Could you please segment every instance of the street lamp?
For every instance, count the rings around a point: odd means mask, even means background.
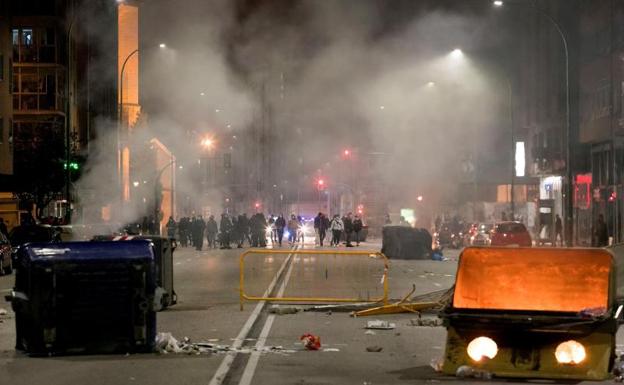
[[[461,49],[457,48],[453,50],[452,50],[450,54],[452,58],[458,59],[462,57],[463,57],[463,53]]]
[[[122,65],[120,73],[118,87],[119,91],[117,133],[117,162],[118,184],[120,195],[120,202],[123,202],[123,190],[121,154],[121,133],[123,126],[123,113],[124,101],[123,90],[125,69],[128,62],[134,55],[139,53],[138,47],[127,55]],[[160,42],[159,49],[166,49],[166,44]],[[123,4],[123,1],[117,1]]]
[[[542,9],[537,7],[533,2],[527,6],[531,8],[536,12],[548,20],[554,27],[561,38],[565,57],[565,88],[566,110],[565,142],[566,144],[566,183],[564,209],[565,219],[565,232],[566,244],[568,247],[572,246],[572,235],[573,187],[572,168],[570,163],[571,157],[571,122],[569,62],[569,52],[567,39],[560,24],[548,13]],[[504,4],[502,0],[493,1],[493,6],[500,7]],[[520,5],[520,3],[512,2],[508,2],[513,5]]]

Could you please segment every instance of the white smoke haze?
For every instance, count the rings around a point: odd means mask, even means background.
[[[222,0],[153,0],[142,4],[141,98],[147,117],[147,125],[141,139],[157,137],[171,149],[181,164],[193,164],[202,154],[198,143],[202,134],[212,133],[224,144],[231,145],[232,136],[243,137],[258,120],[263,96],[267,98],[272,108],[280,178],[296,183],[302,181],[301,175],[313,175],[318,168],[335,180],[340,177],[336,170],[341,148],[352,148],[365,153],[384,153],[382,181],[393,200],[410,205],[418,194],[429,194],[432,202],[453,198],[461,163],[470,154],[488,151],[496,144],[498,132],[505,130],[506,89],[503,83],[470,58],[469,52],[478,50],[487,29],[482,18],[433,10],[390,25],[380,17],[380,4],[370,1],[328,1],[266,2],[254,7],[241,7],[241,2]],[[110,192],[110,181],[98,177],[98,163],[103,163],[102,171],[110,173],[110,159],[102,154],[91,154],[89,171],[81,183],[95,184],[97,191]],[[178,173],[177,192],[209,200],[216,213],[224,199],[218,192],[203,198],[192,173]],[[453,58],[449,53],[457,47],[465,51],[463,58]],[[147,49],[165,41],[169,49],[165,51]]]

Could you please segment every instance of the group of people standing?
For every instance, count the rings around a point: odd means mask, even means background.
[[[249,218],[246,213],[236,216],[223,213],[218,224],[212,214],[205,222],[202,216],[192,217],[183,217],[177,222],[170,216],[166,225],[168,236],[179,240],[181,246],[186,247],[190,246],[194,247],[198,250],[202,250],[204,241],[206,238],[209,248],[231,249],[233,244],[241,249],[246,240],[252,247],[266,247],[266,237],[265,235],[267,223],[265,216],[261,213],[257,213]]]
[[[332,238],[330,244],[332,246],[338,246],[344,233],[346,247],[353,247],[352,241],[353,237],[355,238],[356,246],[359,246],[361,237],[361,233],[363,229],[363,223],[359,215],[352,216],[350,211],[347,215],[341,218],[338,214],[334,215],[331,221],[329,221],[328,225],[318,233],[323,235],[320,238],[320,245],[323,246],[323,239],[325,236],[325,231],[328,227],[332,234]],[[328,223],[322,220],[318,222],[323,224]],[[315,220],[315,227],[316,225],[316,218]]]
[[[184,217],[177,221],[170,216],[166,225],[168,237],[178,239],[182,247],[194,247],[198,250],[202,250],[206,238],[209,248],[231,249],[233,245],[241,249],[246,242],[252,247],[267,247],[267,234],[272,244],[282,246],[285,233],[290,246],[300,241],[304,242],[304,222],[303,218],[293,215],[288,220],[281,214],[276,217],[269,215],[267,219],[263,213],[257,213],[249,218],[246,213],[236,216],[223,213],[218,223],[212,214],[206,221],[201,216],[193,217]],[[337,213],[331,220],[320,211],[314,219],[315,245],[323,246],[329,230],[331,237],[330,246],[338,246],[344,237],[347,247],[353,247],[352,240],[359,246],[363,224],[359,216],[352,217],[352,212],[341,218]]]

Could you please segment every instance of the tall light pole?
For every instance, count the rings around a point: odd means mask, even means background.
[[[70,136],[71,121],[70,100],[71,67],[72,56],[71,43],[72,33],[77,17],[77,13],[74,12],[68,27],[66,39],[67,51],[67,58],[65,82],[65,104],[64,108],[65,112],[65,125],[64,129],[65,143],[65,163],[64,172],[65,184],[64,182],[66,203],[65,212],[65,219],[66,223],[69,223],[71,214],[70,203],[71,205],[70,194],[71,170],[70,166],[71,152],[70,147],[71,143]]]
[[[119,91],[118,112],[117,136],[116,140],[117,144],[117,172],[120,203],[121,208],[123,201],[123,191],[122,168],[122,164],[121,133],[125,126],[123,117],[124,103],[123,90],[124,92],[124,77],[126,65],[133,56],[139,53],[138,47],[127,55],[122,65],[120,73],[118,87]],[[158,48],[162,49],[166,48],[166,44],[160,43]]]
[[[570,88],[569,75],[569,57],[568,42],[562,27],[551,15],[531,2],[531,5],[527,6],[532,9],[547,19],[554,27],[561,38],[565,56],[565,88],[566,110],[565,142],[566,144],[566,183],[564,204],[565,226],[565,232],[566,244],[568,247],[572,246],[573,220],[573,180],[572,167],[570,163],[571,157],[571,149],[572,145],[571,138]],[[497,0],[492,3],[497,7],[502,7],[506,2]],[[509,4],[516,5],[522,5],[519,3],[510,1]]]

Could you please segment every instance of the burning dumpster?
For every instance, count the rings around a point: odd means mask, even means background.
[[[453,375],[466,366],[501,377],[589,380],[602,380],[608,378],[615,353],[615,336],[620,315],[615,297],[615,268],[613,256],[605,249],[466,248],[460,256],[453,299],[442,313],[448,331],[443,369],[444,373]]]

